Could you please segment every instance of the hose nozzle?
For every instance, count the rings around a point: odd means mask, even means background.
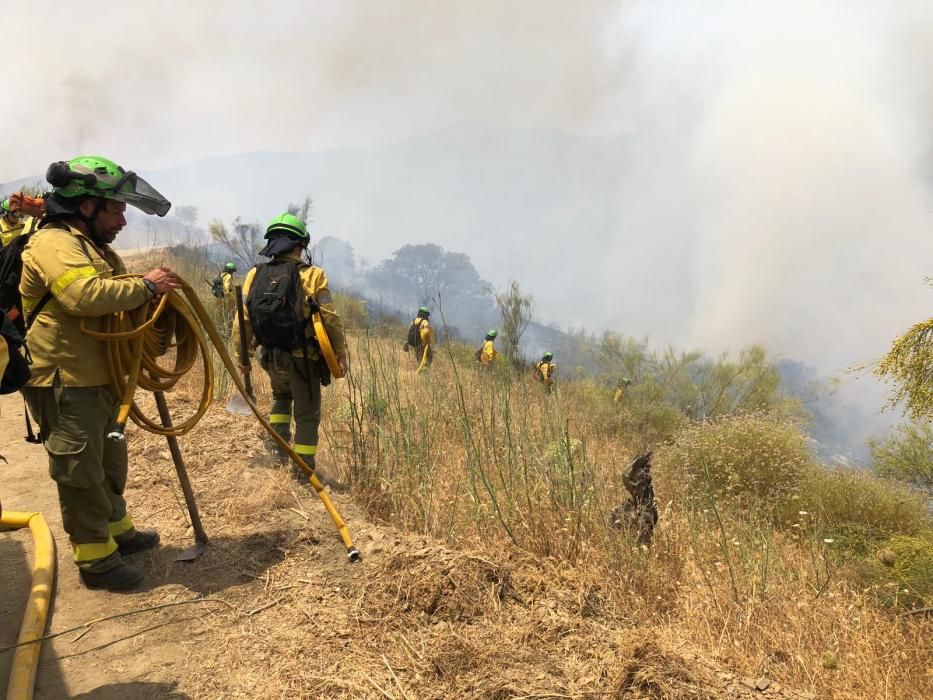
[[[349,562],[354,563],[361,561],[361,556],[359,552],[355,547],[352,547],[347,551]]]
[[[118,424],[113,431],[107,433],[106,438],[117,442],[121,442],[125,441],[125,424]]]

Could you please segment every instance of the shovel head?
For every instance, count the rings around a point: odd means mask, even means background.
[[[231,413],[245,416],[252,415],[252,411],[247,403],[239,393],[235,393],[226,405],[226,410]]]
[[[195,544],[179,553],[175,558],[174,561],[191,561],[201,556],[207,545],[207,541],[197,541]]]

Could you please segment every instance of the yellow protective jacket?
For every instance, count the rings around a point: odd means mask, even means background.
[[[26,217],[22,219],[15,224],[11,225],[5,216],[0,218],[0,248],[4,247],[17,237],[21,235],[32,233],[39,222],[33,217]]]
[[[19,288],[26,318],[49,290],[53,296],[41,310],[27,334],[28,345],[33,361],[29,386],[51,386],[58,371],[63,386],[78,387],[100,386],[110,383],[105,342],[91,337],[82,331],[81,322],[86,319],[89,330],[103,330],[101,318],[112,313],[135,309],[152,298],[141,278],[110,279],[126,272],[125,264],[108,245],[98,247],[82,232],[63,223],[53,223],[42,228],[28,241],[23,253],[23,269]]]
[[[429,319],[417,317],[412,321],[412,325],[418,325],[419,329],[419,338],[422,346],[429,346],[433,343],[434,337],[433,328],[430,326]]]
[[[498,352],[495,349],[493,340],[484,340],[481,350],[480,360],[483,365],[489,365],[495,362],[498,356]]]
[[[222,289],[225,296],[228,296],[233,293],[233,276],[231,272],[227,271],[223,271],[220,275],[222,285]]]
[[[310,319],[311,313],[310,306],[307,302],[308,297],[313,298],[319,306],[321,319],[333,349],[338,358],[346,358],[347,354],[345,334],[341,317],[335,310],[326,275],[321,268],[302,264],[299,269],[299,276],[305,296],[304,313],[306,319]],[[248,347],[252,345],[253,338],[248,312],[244,306],[256,273],[255,266],[247,274],[243,284],[244,312],[245,326]],[[239,351],[239,331],[238,324],[234,324],[231,340],[232,346]],[[275,257],[276,260],[293,260],[301,263],[300,256],[284,255]],[[313,346],[308,346],[309,358],[317,360],[317,352]],[[305,333],[309,339],[315,335],[310,322]],[[292,354],[299,357],[303,356],[302,350],[295,350]]]
[[[541,380],[546,383],[550,383],[555,375],[556,375],[557,367],[556,363],[555,363],[542,360],[537,363],[536,368],[540,374]]]

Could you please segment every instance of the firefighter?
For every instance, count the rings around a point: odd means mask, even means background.
[[[181,285],[176,275],[166,267],[155,268],[141,278],[112,279],[126,272],[125,264],[109,245],[126,224],[125,207],[129,203],[149,214],[164,216],[172,205],[144,180],[103,157],[87,156],[50,165],[46,178],[55,188],[46,198],[46,214],[22,253],[23,268],[19,287],[26,316],[35,315],[27,336],[32,359],[31,378],[23,390],[31,415],[38,421],[49,460],[50,477],[56,482],[64,527],[69,536],[80,577],[86,587],[119,590],[134,588],[143,581],[143,573],[124,561],[124,556],[157,546],[160,536],[153,530],[137,529],[129,514],[124,496],[128,461],[126,441],[104,438],[114,428],[119,401],[110,385],[106,343],[82,331],[82,323],[92,330],[102,330],[102,317],[116,312],[132,310]]]
[[[497,330],[491,329],[487,334],[480,349],[477,354],[479,360],[484,367],[489,368],[495,365],[499,354],[496,350],[494,345],[497,334]]]
[[[425,366],[430,366],[433,361],[433,352],[431,346],[434,339],[434,331],[430,324],[430,309],[422,306],[413,320],[409,328],[406,344],[406,350],[410,349],[414,351],[416,364],[421,368]]]
[[[258,265],[247,273],[243,286],[247,339],[249,345],[261,346],[260,365],[269,375],[274,398],[268,421],[283,439],[290,442],[292,418],[295,423],[294,449],[311,469],[315,468],[321,410],[321,386],[330,383],[330,374],[318,348],[310,320],[313,312],[318,311],[339,364],[345,374],[347,366],[347,351],[342,319],[334,308],[327,277],[321,268],[303,263],[301,257],[311,241],[305,224],[296,216],[286,213],[273,219],[267,228],[265,238],[267,242],[260,255],[270,258],[270,262]],[[235,324],[232,338],[234,347],[238,347],[239,329]],[[304,473],[296,470],[300,480],[304,480]],[[273,451],[282,458],[276,446]]]
[[[28,196],[21,193],[14,193],[9,197],[0,202],[0,249],[6,246],[19,236],[31,234],[35,231],[44,210],[44,201],[41,196],[37,197]]]
[[[25,219],[17,212],[12,209],[10,199],[6,198],[0,204],[0,248],[4,247],[10,243],[13,239],[22,234],[25,228]]]
[[[618,379],[616,386],[616,391],[614,395],[614,402],[619,403],[625,395],[626,391],[631,384],[632,383],[630,379],[626,377]]]
[[[234,274],[237,270],[236,265],[232,262],[227,262],[220,274],[221,286],[222,292],[225,298],[229,298],[233,294],[234,288]]]
[[[542,357],[535,366],[534,378],[543,383],[546,394],[550,394],[553,389],[554,378],[556,377],[557,370],[557,366],[553,359],[553,353],[549,351],[544,353]]]

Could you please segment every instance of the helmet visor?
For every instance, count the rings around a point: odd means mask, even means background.
[[[132,172],[127,172],[121,179],[110,198],[124,202],[137,208],[147,214],[153,214],[163,217],[167,214],[171,207],[171,203],[145,180]]]

